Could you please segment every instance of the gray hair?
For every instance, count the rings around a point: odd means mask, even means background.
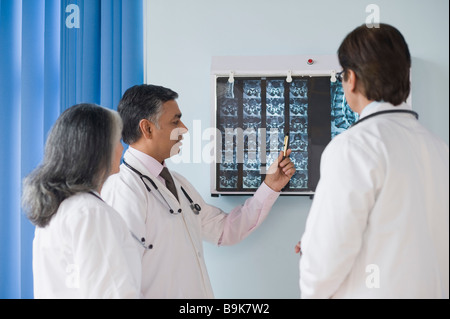
[[[39,227],[46,227],[57,212],[60,205],[64,200],[75,194],[99,189],[103,184],[110,173],[114,149],[120,139],[122,128],[122,121],[117,112],[91,104],[79,104],[68,109],[58,118],[51,131],[47,140],[43,163],[24,179],[22,199],[22,205],[28,217],[33,224]]]

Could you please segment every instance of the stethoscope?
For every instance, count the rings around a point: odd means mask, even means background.
[[[384,110],[386,111],[382,111],[376,112],[365,117],[361,119],[352,125],[351,127],[353,127],[360,123],[373,117],[385,114],[398,113],[402,113],[411,114],[415,116],[417,120],[419,117],[418,113],[410,110]]]
[[[166,204],[169,208],[170,215],[171,214],[175,214],[175,212],[162,194],[159,189],[154,182],[149,176],[143,174],[125,161],[126,160],[123,160],[123,164],[132,171],[138,175],[145,186],[148,192],[151,193],[151,189],[147,184],[145,181],[146,180],[150,182],[154,188],[160,195],[163,199]],[[181,189],[183,193],[188,200],[190,204],[191,209],[195,215],[199,215],[201,210],[201,206],[198,204],[193,202],[192,198],[189,195],[181,185]],[[177,211],[178,215],[182,213],[182,209],[181,208]]]

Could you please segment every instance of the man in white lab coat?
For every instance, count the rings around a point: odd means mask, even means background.
[[[121,214],[134,236],[142,241],[142,293],[145,298],[214,298],[204,259],[202,241],[206,240],[218,245],[231,245],[237,243],[246,237],[262,223],[283,188],[294,174],[295,168],[289,157],[283,158],[282,153],[261,186],[251,198],[228,214],[206,203],[192,185],[181,175],[167,170],[165,160],[179,152],[182,135],[188,131],[181,120],[182,115],[176,101],[178,94],[169,89],[151,85],[142,85],[127,89],[117,109],[124,121],[123,141],[131,146],[124,155],[124,163],[120,169],[120,173],[109,178],[102,190],[102,197]],[[200,176],[204,181],[209,180],[204,176]]]
[[[407,44],[398,30],[382,23],[379,28],[368,28],[364,25],[356,29],[347,36],[338,51],[340,63],[343,69],[343,86],[348,103],[352,109],[360,114],[360,122],[352,128],[335,138],[324,151],[321,163],[321,177],[301,242],[302,256],[300,262],[300,286],[302,298],[449,298],[449,147],[421,125],[405,102],[410,94],[410,76],[411,58]]]

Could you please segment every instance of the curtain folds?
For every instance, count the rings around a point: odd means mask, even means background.
[[[124,91],[130,86],[143,83],[143,25],[142,0],[0,0],[0,161],[0,241],[0,299],[33,298],[32,255],[32,241],[34,237],[34,228],[21,211],[20,202],[22,179],[27,175],[41,162],[46,137],[53,124],[62,111],[77,103],[95,103],[115,110]],[[79,28],[69,28],[65,19],[76,12],[65,10],[74,3],[79,9]]]
[[[68,5],[75,4],[79,7],[80,15],[80,28],[69,28],[65,25],[67,13],[62,20],[63,27],[61,33],[62,87],[61,109],[65,110],[72,105],[85,102],[94,103],[110,108],[115,109],[124,91],[134,85],[143,83],[143,7],[142,0],[61,0],[61,11],[65,12]]]

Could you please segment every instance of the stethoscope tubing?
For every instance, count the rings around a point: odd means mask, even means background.
[[[410,110],[384,110],[386,111],[382,111],[376,112],[365,117],[361,119],[352,125],[351,127],[353,127],[369,119],[380,115],[396,113],[410,114],[414,115],[417,120],[419,119],[419,117],[418,113]]]
[[[154,181],[148,176],[143,174],[138,170],[126,162],[125,158],[122,163],[133,172],[138,175],[145,186],[148,192],[151,193],[151,190],[149,186],[145,183],[144,179],[149,181],[152,185],[154,188],[160,195],[166,203],[169,208],[170,213],[174,215],[174,211],[168,203],[164,196],[162,194]],[[185,189],[181,186],[180,186],[183,193],[188,200],[190,204],[190,206],[192,210],[195,215],[199,215],[199,214],[201,210],[201,206],[198,204],[193,202],[192,198],[189,195]],[[178,213],[180,213],[183,211],[179,208]]]

